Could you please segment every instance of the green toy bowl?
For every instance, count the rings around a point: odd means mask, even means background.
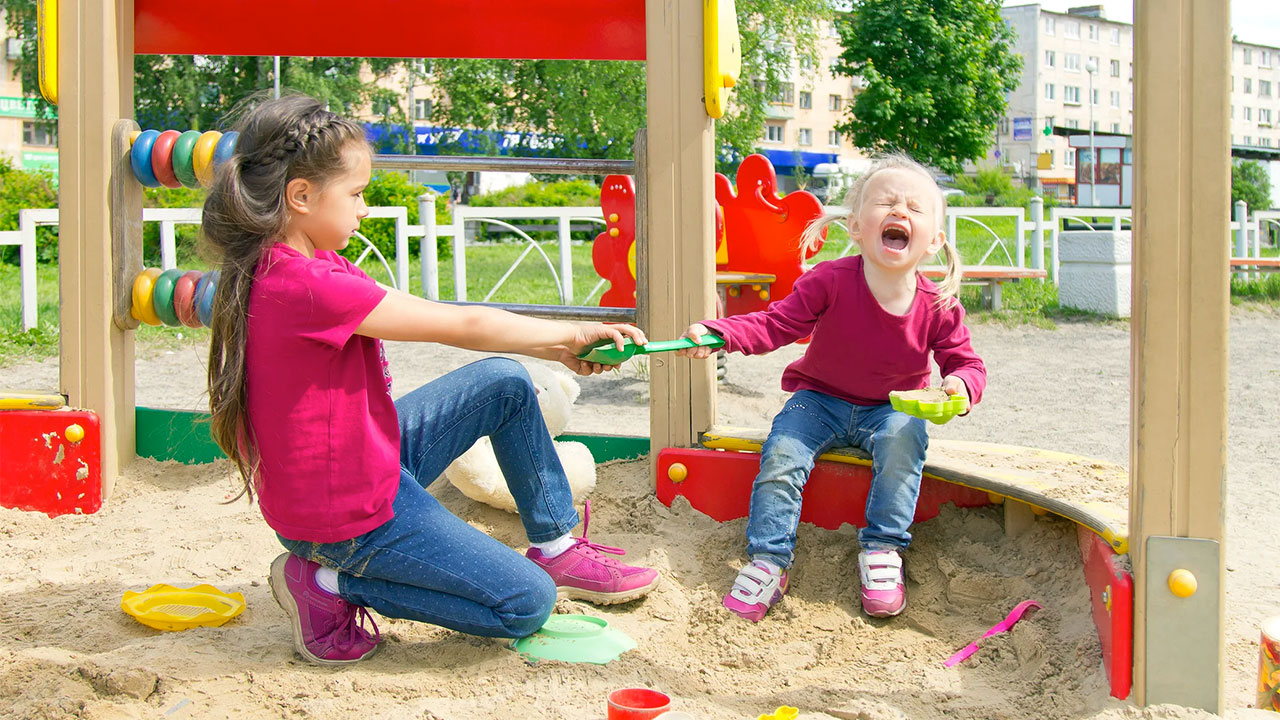
[[[616,659],[622,653],[637,647],[636,643],[621,631],[611,628],[606,620],[584,615],[565,614],[551,616],[543,627],[530,636],[514,641],[513,648],[522,656],[531,661],[544,660],[557,660],[566,662],[604,664]]]
[[[942,425],[954,417],[967,411],[968,407],[967,396],[959,395],[948,396],[945,400],[932,399],[942,390],[932,388],[913,391],[894,391],[890,393],[890,403],[895,410]]]

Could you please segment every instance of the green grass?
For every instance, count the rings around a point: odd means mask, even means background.
[[[56,264],[37,266],[38,328],[22,333],[18,266],[0,263],[0,367],[20,361],[57,356],[58,350],[58,276]],[[1004,285],[1002,311],[996,314],[982,308],[980,288],[963,288],[960,298],[975,321],[1052,327],[1057,320],[1103,318],[1058,307],[1057,287],[1047,282],[1024,281]],[[524,244],[500,242],[476,244],[467,248],[468,300],[481,301],[524,248]],[[559,294],[540,254],[530,253],[490,301],[506,303],[559,304]],[[589,243],[576,243],[571,246],[574,281],[573,305],[597,305],[600,292],[586,298],[599,279],[594,270]],[[137,342],[145,348],[171,347],[189,343],[207,343],[208,330],[144,326],[138,329]],[[1232,302],[1280,306],[1280,274],[1271,274],[1253,282],[1232,281]],[[992,239],[983,228],[961,221],[957,229],[960,251],[965,262],[974,265],[987,249]],[[831,227],[827,242],[814,261],[837,258],[847,243],[847,235],[840,227]],[[439,263],[441,299],[455,299],[451,260]],[[1003,237],[1011,237],[1015,222],[1010,218],[984,218],[994,231]],[[365,260],[364,269],[377,280],[387,283],[386,273],[375,260]],[[410,267],[410,292],[421,294],[419,266],[415,258]],[[554,267],[559,268],[558,249],[553,241],[542,246]],[[199,267],[199,260],[188,260],[183,267]],[[1266,247],[1264,254],[1279,255],[1280,250]],[[1007,262],[999,254],[992,264]],[[1030,266],[1029,247],[1023,262]]]

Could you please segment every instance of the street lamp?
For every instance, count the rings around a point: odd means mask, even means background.
[[[1097,63],[1091,59],[1086,62],[1085,68],[1089,77],[1088,91],[1089,114],[1089,132],[1090,166],[1090,207],[1096,207],[1096,183],[1098,175],[1098,160],[1094,142],[1094,124],[1093,77],[1098,68]]]

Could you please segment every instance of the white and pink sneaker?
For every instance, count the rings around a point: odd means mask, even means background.
[[[787,572],[773,567],[761,561],[752,561],[741,569],[730,592],[723,598],[723,606],[738,615],[753,622],[759,622],[774,604],[780,601],[787,590],[788,580]]]
[[[897,551],[889,550],[862,551],[858,558],[861,586],[861,601],[864,611],[869,615],[875,617],[891,617],[900,614],[906,607],[906,596],[901,557]]]

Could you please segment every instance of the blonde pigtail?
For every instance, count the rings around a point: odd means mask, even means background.
[[[963,277],[963,264],[958,252],[950,241],[944,241],[940,252],[947,267],[947,272],[944,278],[936,284],[938,291],[938,297],[936,301],[936,307],[947,308],[953,307],[957,300]]]
[[[823,214],[809,223],[801,234],[799,247],[800,259],[802,264],[806,262],[812,254],[822,247],[824,242],[823,233],[831,224],[843,220],[845,216],[834,214]]]

